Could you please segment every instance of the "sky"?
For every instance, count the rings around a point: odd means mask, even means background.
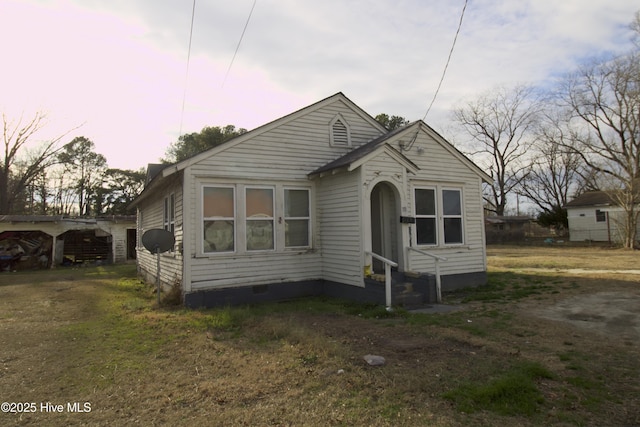
[[[112,168],[137,169],[158,161],[181,134],[201,131],[202,127],[233,125],[251,130],[341,91],[372,116],[382,113],[402,116],[412,121],[423,118],[440,82],[466,1],[462,0],[249,0],[196,0],[191,34],[193,0],[0,0],[0,38],[3,42],[0,70],[0,110],[9,121],[32,117],[36,111],[47,113],[47,125],[34,138],[34,144],[69,132],[60,142],[66,143],[78,135],[91,139]],[[453,125],[451,109],[500,85],[532,84],[544,87],[591,58],[624,52],[631,47],[630,23],[640,3],[626,0],[468,0],[458,38],[441,88],[425,121],[446,137]],[[242,42],[238,45],[251,11]]]

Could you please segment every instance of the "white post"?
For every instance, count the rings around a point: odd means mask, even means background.
[[[437,300],[438,304],[442,302],[441,289],[441,281],[439,263],[439,258],[435,258],[436,288]]]
[[[156,249],[157,265],[157,301],[158,307],[160,307],[161,297],[160,299],[161,288],[160,267],[160,252],[159,248]]]
[[[391,266],[390,264],[385,262],[385,287],[386,301],[386,305],[387,309],[391,309],[391,304],[392,306],[391,299]]]

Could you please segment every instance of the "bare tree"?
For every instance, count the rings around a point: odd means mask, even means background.
[[[611,60],[599,62],[584,67],[567,79],[563,87],[563,97],[567,107],[571,111],[574,124],[582,126],[575,136],[575,144],[571,148],[593,172],[607,179],[601,190],[607,190],[623,214],[619,227],[623,231],[622,242],[625,248],[633,248],[636,240],[638,222],[640,185],[640,58],[638,50]]]
[[[37,133],[46,126],[46,114],[38,112],[27,122],[22,115],[18,120],[11,120],[4,114],[2,115],[3,125],[3,150],[0,162],[0,214],[12,214],[13,204],[17,197],[21,197],[27,188],[40,172],[56,161],[57,144],[68,132],[42,143],[39,147],[28,150],[28,145],[34,138]]]
[[[631,23],[630,27],[634,32],[633,42],[637,45],[636,46],[640,47],[640,11],[636,11],[634,18]]]
[[[454,110],[454,118],[472,138],[471,150],[469,153],[479,165],[492,174],[494,181],[488,188],[488,193],[484,197],[491,210],[498,215],[503,215],[507,204],[508,195],[514,192],[525,176],[528,169],[526,159],[532,140],[532,132],[539,110],[539,101],[533,88],[525,85],[519,85],[509,89],[501,87],[487,93],[461,107]]]
[[[518,194],[525,196],[537,206],[547,220],[547,224],[559,228],[567,226],[567,219],[564,207],[572,195],[579,191],[582,185],[582,177],[581,173],[582,163],[580,157],[572,150],[565,147],[572,145],[573,137],[573,132],[566,127],[566,122],[556,115],[545,114],[537,127],[536,143],[532,147],[529,168],[517,190]]]

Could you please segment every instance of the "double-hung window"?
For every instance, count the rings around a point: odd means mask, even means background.
[[[443,212],[444,244],[463,244],[463,238],[461,194],[460,190],[450,189],[444,189],[442,192],[442,208]]]
[[[246,211],[246,247],[247,251],[262,250],[270,250],[274,249],[274,192],[273,188],[256,188],[246,187],[245,199]]]
[[[437,227],[435,189],[426,189],[415,189],[415,196],[416,221],[417,245],[433,245],[437,244]]]
[[[163,229],[172,233],[172,235],[175,231],[175,196],[172,192],[172,194],[164,199],[163,225]]]
[[[309,190],[305,189],[284,189],[284,210],[285,232],[285,247],[306,247],[310,246],[310,220],[309,197]]]
[[[462,244],[464,240],[463,226],[462,193],[460,189],[441,188],[437,186],[433,188],[415,188],[414,194],[416,225],[416,241],[418,245]]]
[[[235,191],[233,187],[204,186],[202,190],[203,216],[203,252],[207,253],[228,252],[235,251]]]

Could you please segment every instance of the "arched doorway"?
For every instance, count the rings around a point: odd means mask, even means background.
[[[394,186],[386,182],[379,182],[372,190],[370,198],[371,208],[371,247],[373,252],[395,262],[399,263],[401,254],[399,243],[401,235],[399,216],[399,196]],[[374,272],[384,272],[384,265],[380,260],[372,259]]]

